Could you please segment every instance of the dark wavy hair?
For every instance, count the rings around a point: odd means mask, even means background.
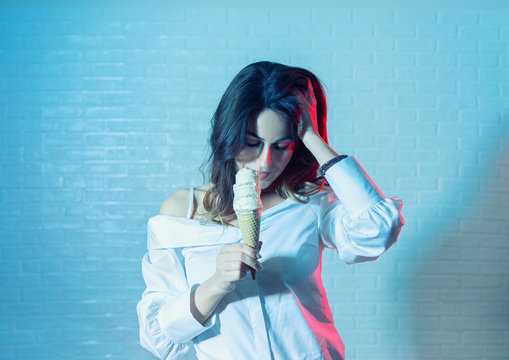
[[[265,109],[270,109],[280,114],[289,121],[293,140],[297,143],[290,161],[282,173],[273,183],[274,190],[283,198],[290,197],[299,202],[306,203],[311,195],[319,192],[325,182],[324,178],[317,175],[318,163],[312,154],[299,139],[297,132],[300,115],[302,111],[297,92],[306,94],[309,80],[312,85],[317,103],[318,131],[324,141],[328,143],[326,128],[327,110],[325,94],[319,79],[308,70],[267,61],[262,61],[248,65],[237,74],[224,93],[212,118],[210,136],[210,155],[201,167],[209,166],[210,182],[212,186],[206,191],[203,202],[207,215],[207,220],[218,222],[225,225],[234,217],[233,204],[233,187],[236,171],[235,156],[241,151],[249,122],[255,119]]]

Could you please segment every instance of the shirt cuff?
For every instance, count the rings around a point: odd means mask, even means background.
[[[195,319],[190,310],[190,294],[199,285],[196,285],[189,289],[178,297],[173,301],[162,306],[159,311],[157,318],[162,331],[167,337],[176,342],[183,343],[189,341],[214,325],[216,321],[216,314],[213,314],[203,325]]]
[[[385,197],[367,173],[354,156],[350,156],[330,167],[326,172],[325,177],[336,195],[346,208],[351,218],[355,217]]]

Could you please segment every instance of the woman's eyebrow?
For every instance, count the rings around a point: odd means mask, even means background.
[[[256,138],[259,140],[263,141],[266,140],[260,137],[256,134],[252,132],[248,131],[247,130],[247,134]],[[275,142],[279,142],[287,140],[292,140],[291,136],[288,136],[275,140]]]

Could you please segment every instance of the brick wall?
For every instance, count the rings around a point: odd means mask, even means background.
[[[204,156],[210,116],[229,81],[245,64],[266,59],[309,68],[323,80],[328,92],[330,142],[337,151],[356,155],[386,195],[403,197],[406,225],[397,244],[376,262],[349,266],[340,263],[333,251],[324,253],[324,279],[338,328],[346,344],[348,359],[505,359],[509,350],[509,244],[509,131],[509,13],[470,8],[463,10],[396,10],[279,8],[250,10],[218,8],[68,7],[0,7],[0,340],[0,359],[152,359],[150,354],[139,347],[135,306],[143,290],[140,263],[145,250],[146,219],[157,213],[161,200],[177,189],[202,182],[197,170]]]

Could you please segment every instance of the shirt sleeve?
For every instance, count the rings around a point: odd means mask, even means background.
[[[190,309],[190,295],[194,288],[190,288],[187,283],[185,273],[176,249],[152,249],[147,252],[142,261],[142,273],[146,284],[146,288],[142,295],[142,299],[137,303],[137,308],[140,330],[140,344],[152,352],[158,359],[183,359],[192,345],[193,338],[214,325],[215,315],[204,325],[200,324],[192,315]]]
[[[327,172],[325,176],[333,191],[334,192],[321,197],[319,208],[319,227],[321,239],[326,247],[336,249],[342,261],[349,264],[377,259],[384,252],[396,241],[404,221],[401,215],[402,200],[397,197],[386,198],[359,163],[355,157],[351,156],[332,166]]]

